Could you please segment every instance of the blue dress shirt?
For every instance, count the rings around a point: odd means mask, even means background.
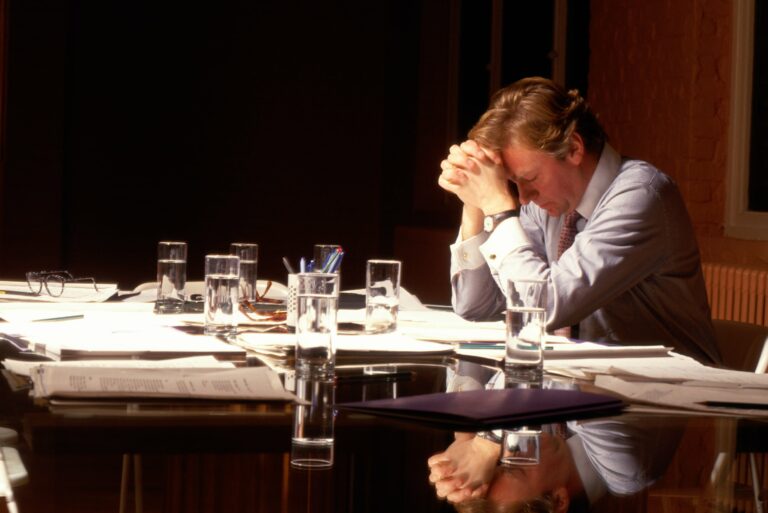
[[[647,162],[623,159],[607,143],[585,193],[576,209],[584,218],[572,246],[557,260],[557,245],[564,216],[553,217],[533,203],[522,206],[520,217],[504,220],[490,235],[484,232],[451,246],[451,274],[454,310],[463,317],[474,320],[493,316],[505,308],[504,285],[508,279],[524,277],[548,280],[548,331],[580,323],[580,338],[591,341],[666,344],[705,363],[720,361],[714,338],[696,238],[682,198],[673,181]]]

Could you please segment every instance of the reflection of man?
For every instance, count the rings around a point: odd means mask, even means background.
[[[553,511],[558,512],[586,510],[607,493],[615,495],[632,495],[651,485],[661,477],[673,455],[684,426],[649,425],[647,419],[625,416],[620,418],[568,423],[570,437],[566,438],[544,432],[541,436],[541,463],[537,465],[513,467],[497,466],[500,449],[498,443],[470,434],[457,434],[456,441],[445,451],[429,458],[430,480],[435,486],[437,495],[456,503],[458,511],[505,511],[504,506],[527,504],[532,511]]]
[[[672,180],[647,162],[624,159],[606,142],[606,134],[578,91],[568,92],[545,78],[524,79],[498,92],[463,144],[453,146],[441,166],[439,185],[464,202],[459,240],[452,248],[453,305],[458,314],[471,319],[490,317],[504,308],[504,284],[512,276],[548,280],[549,330],[578,325],[583,339],[643,343],[666,343],[703,362],[718,361],[695,236],[681,196]],[[509,181],[516,183],[519,196],[510,190]]]

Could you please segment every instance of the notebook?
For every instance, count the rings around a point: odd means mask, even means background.
[[[396,398],[337,404],[337,409],[407,420],[455,430],[474,431],[571,420],[599,416],[607,416],[620,413],[624,405],[621,400],[610,396],[567,389],[521,389],[487,389],[449,393],[437,393]]]

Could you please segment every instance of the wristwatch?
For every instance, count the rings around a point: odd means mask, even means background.
[[[493,231],[501,222],[511,217],[519,217],[519,209],[515,209],[511,210],[507,210],[495,214],[484,216],[483,227],[484,231],[489,233]]]

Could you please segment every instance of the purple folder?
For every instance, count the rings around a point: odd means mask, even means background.
[[[396,398],[337,404],[336,409],[353,411],[420,422],[446,428],[474,431],[571,420],[590,417],[607,416],[620,413],[624,405],[622,401],[610,396],[565,389],[513,389],[489,390],[488,389],[449,393],[437,393]]]

